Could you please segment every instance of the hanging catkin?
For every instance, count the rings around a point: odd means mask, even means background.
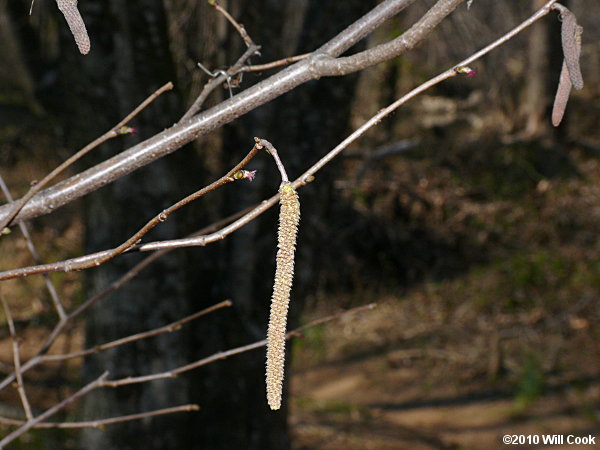
[[[552,111],[551,119],[553,126],[558,126],[561,122],[563,118],[570,95],[572,87],[576,89],[582,89],[584,85],[579,62],[581,51],[581,40],[583,28],[577,24],[575,16],[569,11],[565,9],[561,14],[562,22],[561,35],[564,58],[560,75],[558,87],[555,96]]]
[[[65,18],[80,52],[85,55],[90,51],[90,41],[85,24],[77,7],[77,0],[56,0],[59,9]]]
[[[298,226],[300,217],[300,206],[297,192],[290,183],[286,182],[282,184],[279,190],[280,194],[280,207],[278,237],[278,250],[276,260],[276,270],[271,305],[267,339],[266,386],[268,403],[271,409],[276,410],[281,407],[282,389],[284,375],[286,323],[294,270],[294,258]]]

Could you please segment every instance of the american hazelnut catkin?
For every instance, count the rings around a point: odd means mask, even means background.
[[[298,226],[300,217],[300,206],[297,192],[290,183],[286,182],[282,184],[279,190],[280,194],[280,207],[278,237],[278,250],[276,260],[276,270],[270,312],[270,316],[267,337],[266,386],[268,404],[273,411],[281,407],[282,389],[284,373],[286,330],[287,317],[294,270],[294,258]]]

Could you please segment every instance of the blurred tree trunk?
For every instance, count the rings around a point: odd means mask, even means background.
[[[265,336],[276,249],[276,214],[275,210],[222,243],[208,247],[174,252],[145,270],[140,276],[99,304],[88,317],[87,346],[160,326],[229,297],[235,306],[167,336],[125,346],[87,359],[85,368],[87,380],[109,369],[111,378],[163,371],[227,348],[252,342]],[[187,76],[178,84],[180,94],[197,92],[198,84],[188,83],[197,60],[217,66],[235,61],[245,48],[237,33],[223,26],[223,19],[203,2],[146,0],[87,1],[79,3],[92,40],[92,52],[82,59],[65,30],[62,76],[65,104],[70,110],[69,134],[82,129],[78,143],[102,133],[164,82]],[[86,205],[87,251],[111,247],[130,235],[149,218],[184,195],[221,175],[253,145],[253,135],[267,138],[277,146],[292,178],[332,147],[348,130],[348,119],[356,76],[325,80],[305,86],[257,110],[191,148],[157,162],[89,196]],[[177,379],[95,392],[86,397],[84,411],[89,418],[122,415],[196,401],[203,408],[199,412],[144,420],[83,432],[81,445],[87,449],[160,449],[207,448],[284,449],[290,446],[287,430],[287,400],[281,412],[270,412],[265,401],[264,374],[264,351],[257,351],[216,363]],[[372,7],[374,2],[322,0],[279,2],[229,2],[226,8],[243,22],[255,41],[263,46],[263,62],[314,49]],[[276,192],[280,181],[270,158],[261,154],[252,164],[260,170],[260,182],[236,184],[173,216],[146,239],[176,238]],[[315,227],[330,208],[331,189],[323,174],[320,184],[302,190],[303,220],[293,312],[299,313],[302,295],[312,290],[318,251],[328,238]],[[164,95],[133,122],[140,135],[117,140],[96,153],[103,158],[115,153],[175,122],[183,112],[183,102],[172,93]],[[88,293],[96,292],[123,273],[142,257],[122,257],[88,273]],[[254,74],[244,78],[244,88],[260,78]],[[224,89],[216,98],[228,94]]]
[[[29,107],[34,113],[41,113],[41,108],[35,98],[35,84],[30,71],[26,64],[26,60],[22,52],[7,5],[7,0],[0,0],[0,54],[3,60],[2,68],[0,68],[0,95],[7,96],[11,93],[18,92],[22,97],[21,102]]]
[[[175,78],[167,37],[165,15],[161,0],[112,0],[80,2],[80,8],[92,37],[92,51],[86,58],[79,55],[65,24],[61,48],[64,54],[60,77],[70,118],[66,131],[72,142],[83,143],[109,129],[152,92],[166,82]],[[187,167],[179,156],[160,161],[102,189],[85,199],[86,251],[109,248],[128,237],[151,217],[180,197],[189,188],[184,181],[191,178],[186,168],[194,165],[187,154]],[[136,278],[94,307],[87,317],[86,345],[94,345],[164,325],[186,315],[192,307],[185,292],[186,264],[182,253],[172,253],[146,269]],[[122,346],[86,359],[84,376],[88,381],[108,369],[112,378],[161,372],[188,362],[189,333],[185,330],[158,338]],[[89,429],[82,432],[82,449],[187,448],[187,431],[191,425],[192,416],[181,414],[110,426],[102,430]],[[188,378],[183,378],[97,391],[85,397],[83,411],[85,418],[118,416],[188,403]],[[181,112],[181,104],[176,95],[163,95],[131,124],[140,130],[136,136],[118,138],[94,152],[96,162],[118,152],[172,124]],[[101,290],[144,257],[137,256],[120,258],[86,274],[88,295]],[[179,236],[183,227],[177,220],[170,220],[153,231],[153,239],[167,239]]]
[[[530,39],[528,40],[527,63],[527,68],[525,80],[526,84],[522,108],[525,119],[525,135],[529,137],[539,136],[548,130],[547,119],[547,112],[550,100],[548,85],[549,81],[548,73],[549,71],[549,48],[550,42],[549,38],[550,26],[547,21],[541,21],[532,26]],[[542,0],[533,0],[531,7],[532,11],[538,10],[545,2]]]

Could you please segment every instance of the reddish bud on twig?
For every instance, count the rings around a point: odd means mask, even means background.
[[[135,128],[126,126],[122,126],[118,131],[118,132],[120,135],[133,134],[137,133],[138,130]]]
[[[461,66],[454,69],[457,73],[466,75],[468,78],[472,78],[479,72],[467,66]]]
[[[234,174],[233,178],[237,180],[240,179],[248,179],[251,183],[254,179],[256,175],[257,170],[250,171],[244,170],[240,170]]]

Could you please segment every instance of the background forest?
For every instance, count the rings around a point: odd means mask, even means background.
[[[169,379],[93,391],[51,418],[54,422],[91,420],[196,403],[200,409],[83,430],[35,429],[11,445],[16,449],[405,449],[501,449],[504,434],[567,434],[600,436],[600,239],[600,3],[593,0],[563,1],[584,28],[581,59],[585,88],[572,93],[562,125],[552,128],[549,115],[563,59],[558,16],[553,12],[473,65],[477,75],[454,77],[414,98],[352,145],[299,191],[302,208],[289,329],[347,309],[373,303],[377,305],[303,331],[289,344],[289,370],[282,411],[270,412],[264,398],[264,349],[252,350]],[[69,169],[61,180],[112,156],[176,123],[210,79],[197,63],[213,71],[230,67],[247,48],[239,34],[209,2],[201,0],[81,0],[79,6],[93,44],[89,55],[81,56],[54,1],[36,2],[31,15],[26,0],[0,0],[0,173],[15,199],[83,145],[110,129],[158,87],[171,80],[176,88],[162,95],[129,124],[138,132],[108,141]],[[254,135],[272,141],[293,179],[383,107],[507,32],[547,2],[538,0],[474,0],[468,9],[464,2],[411,52],[351,75],[310,81],[167,156],[51,214],[27,222],[42,262],[58,261],[119,245],[161,210],[228,172],[254,144]],[[271,210],[219,243],[171,251],[79,318],[53,345],[49,354],[68,353],[166,325],[229,298],[233,304],[167,333],[81,358],[36,366],[24,376],[34,414],[53,406],[108,369],[112,379],[162,372],[219,352],[264,339],[275,266],[277,211]],[[262,49],[250,62],[260,64],[314,50],[380,3],[372,0],[219,1]],[[272,158],[257,155],[246,168],[258,171],[253,182],[240,181],[211,193],[176,213],[145,236],[144,241],[175,239],[212,225],[276,193],[280,180]],[[11,307],[23,362],[34,356],[58,320],[43,276],[1,282],[2,293]],[[92,270],[49,275],[66,310],[72,311],[148,256],[128,253]],[[436,2],[423,0],[413,4],[351,49],[351,54],[401,35]],[[20,231],[0,238],[1,271],[34,264]],[[276,69],[245,73],[238,86],[217,88],[208,99],[204,110],[270,76]],[[0,316],[0,374],[2,379],[13,371],[12,343],[4,309]],[[17,389],[11,385],[0,391],[0,418],[25,419]],[[0,438],[16,428],[0,420]]]

